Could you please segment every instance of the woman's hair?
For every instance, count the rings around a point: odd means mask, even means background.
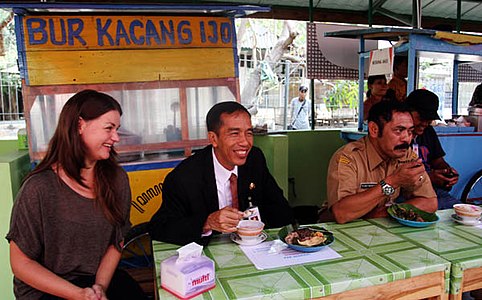
[[[386,82],[387,80],[385,75],[373,75],[368,77],[367,84],[368,86],[371,85],[377,80],[382,79]],[[367,94],[366,92],[368,98],[369,97],[371,96],[371,89],[368,87]]]
[[[82,186],[86,187],[82,180],[81,174],[81,170],[85,165],[85,156],[86,154],[84,144],[79,133],[79,124],[80,118],[86,121],[93,120],[110,111],[116,110],[122,116],[122,110],[118,102],[109,95],[92,90],[83,90],[70,98],[65,104],[60,114],[56,130],[50,141],[46,155],[29,176],[41,172],[54,166],[60,166],[68,176],[73,179]],[[96,204],[98,205],[109,222],[114,225],[122,225],[124,221],[122,217],[121,209],[116,198],[116,191],[114,186],[118,172],[119,166],[117,162],[117,154],[112,146],[109,158],[105,160],[100,160],[95,164],[94,171],[94,191]]]

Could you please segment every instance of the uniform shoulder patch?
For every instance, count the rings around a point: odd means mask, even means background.
[[[338,162],[340,163],[347,164],[348,164],[352,161],[349,158],[344,155],[341,155],[339,158]]]

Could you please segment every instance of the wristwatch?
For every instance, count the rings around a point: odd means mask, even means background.
[[[378,183],[381,185],[382,193],[387,196],[390,196],[394,194],[395,190],[394,188],[383,180],[382,180]]]

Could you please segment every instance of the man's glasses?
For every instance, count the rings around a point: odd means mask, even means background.
[[[302,90],[299,92],[305,93],[308,91],[306,90]]]

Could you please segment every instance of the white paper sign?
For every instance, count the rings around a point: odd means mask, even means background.
[[[381,49],[370,51],[369,64],[369,76],[391,74],[393,69],[393,60],[394,56],[393,47],[389,48]]]
[[[307,253],[294,250],[290,248],[286,248],[276,253],[268,253],[274,241],[269,241],[253,246],[240,246],[241,249],[259,271],[260,270],[275,268],[308,263],[325,260],[337,258],[342,256],[328,246],[316,252]]]

